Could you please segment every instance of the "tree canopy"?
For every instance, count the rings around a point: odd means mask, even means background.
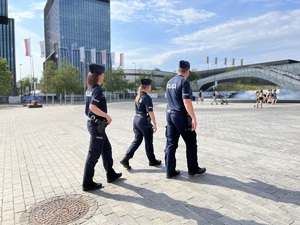
[[[9,95],[11,91],[12,87],[13,76],[11,71],[9,71],[9,69],[7,61],[5,58],[0,58],[0,95]]]

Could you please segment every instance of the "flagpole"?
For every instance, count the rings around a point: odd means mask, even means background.
[[[34,69],[33,56],[30,56],[31,60],[31,67],[32,73],[31,71],[32,75],[32,79],[33,81],[32,80],[33,84],[34,98],[34,102],[35,100],[35,89],[34,74]]]

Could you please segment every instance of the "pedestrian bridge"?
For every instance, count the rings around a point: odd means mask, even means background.
[[[250,65],[247,67],[241,67],[233,71],[216,74],[193,82],[191,84],[193,91],[206,90],[210,87],[214,85],[215,81],[219,81],[217,82],[220,83],[228,81],[232,79],[248,77],[254,77],[263,79],[271,82],[291,92],[296,93],[300,93],[300,63],[294,63],[290,64],[286,64],[277,66],[272,66]]]

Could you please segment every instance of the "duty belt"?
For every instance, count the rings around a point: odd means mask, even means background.
[[[149,115],[147,114],[141,114],[137,113],[136,116],[141,117],[145,117]]]
[[[180,115],[187,116],[187,113],[182,112],[174,110],[168,109],[166,111],[167,113]]]

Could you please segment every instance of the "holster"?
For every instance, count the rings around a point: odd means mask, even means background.
[[[149,115],[147,117],[147,121],[148,127],[151,127],[152,129],[153,126],[151,122],[151,119]]]
[[[100,134],[104,133],[106,125],[107,125],[106,122],[107,122],[106,119],[96,119],[95,116],[92,116],[90,119],[90,123],[93,124],[97,124],[97,129],[99,134]]]
[[[107,122],[106,124],[106,119],[96,119],[95,122],[98,126],[97,127],[98,133],[100,134],[104,133],[105,129]]]

